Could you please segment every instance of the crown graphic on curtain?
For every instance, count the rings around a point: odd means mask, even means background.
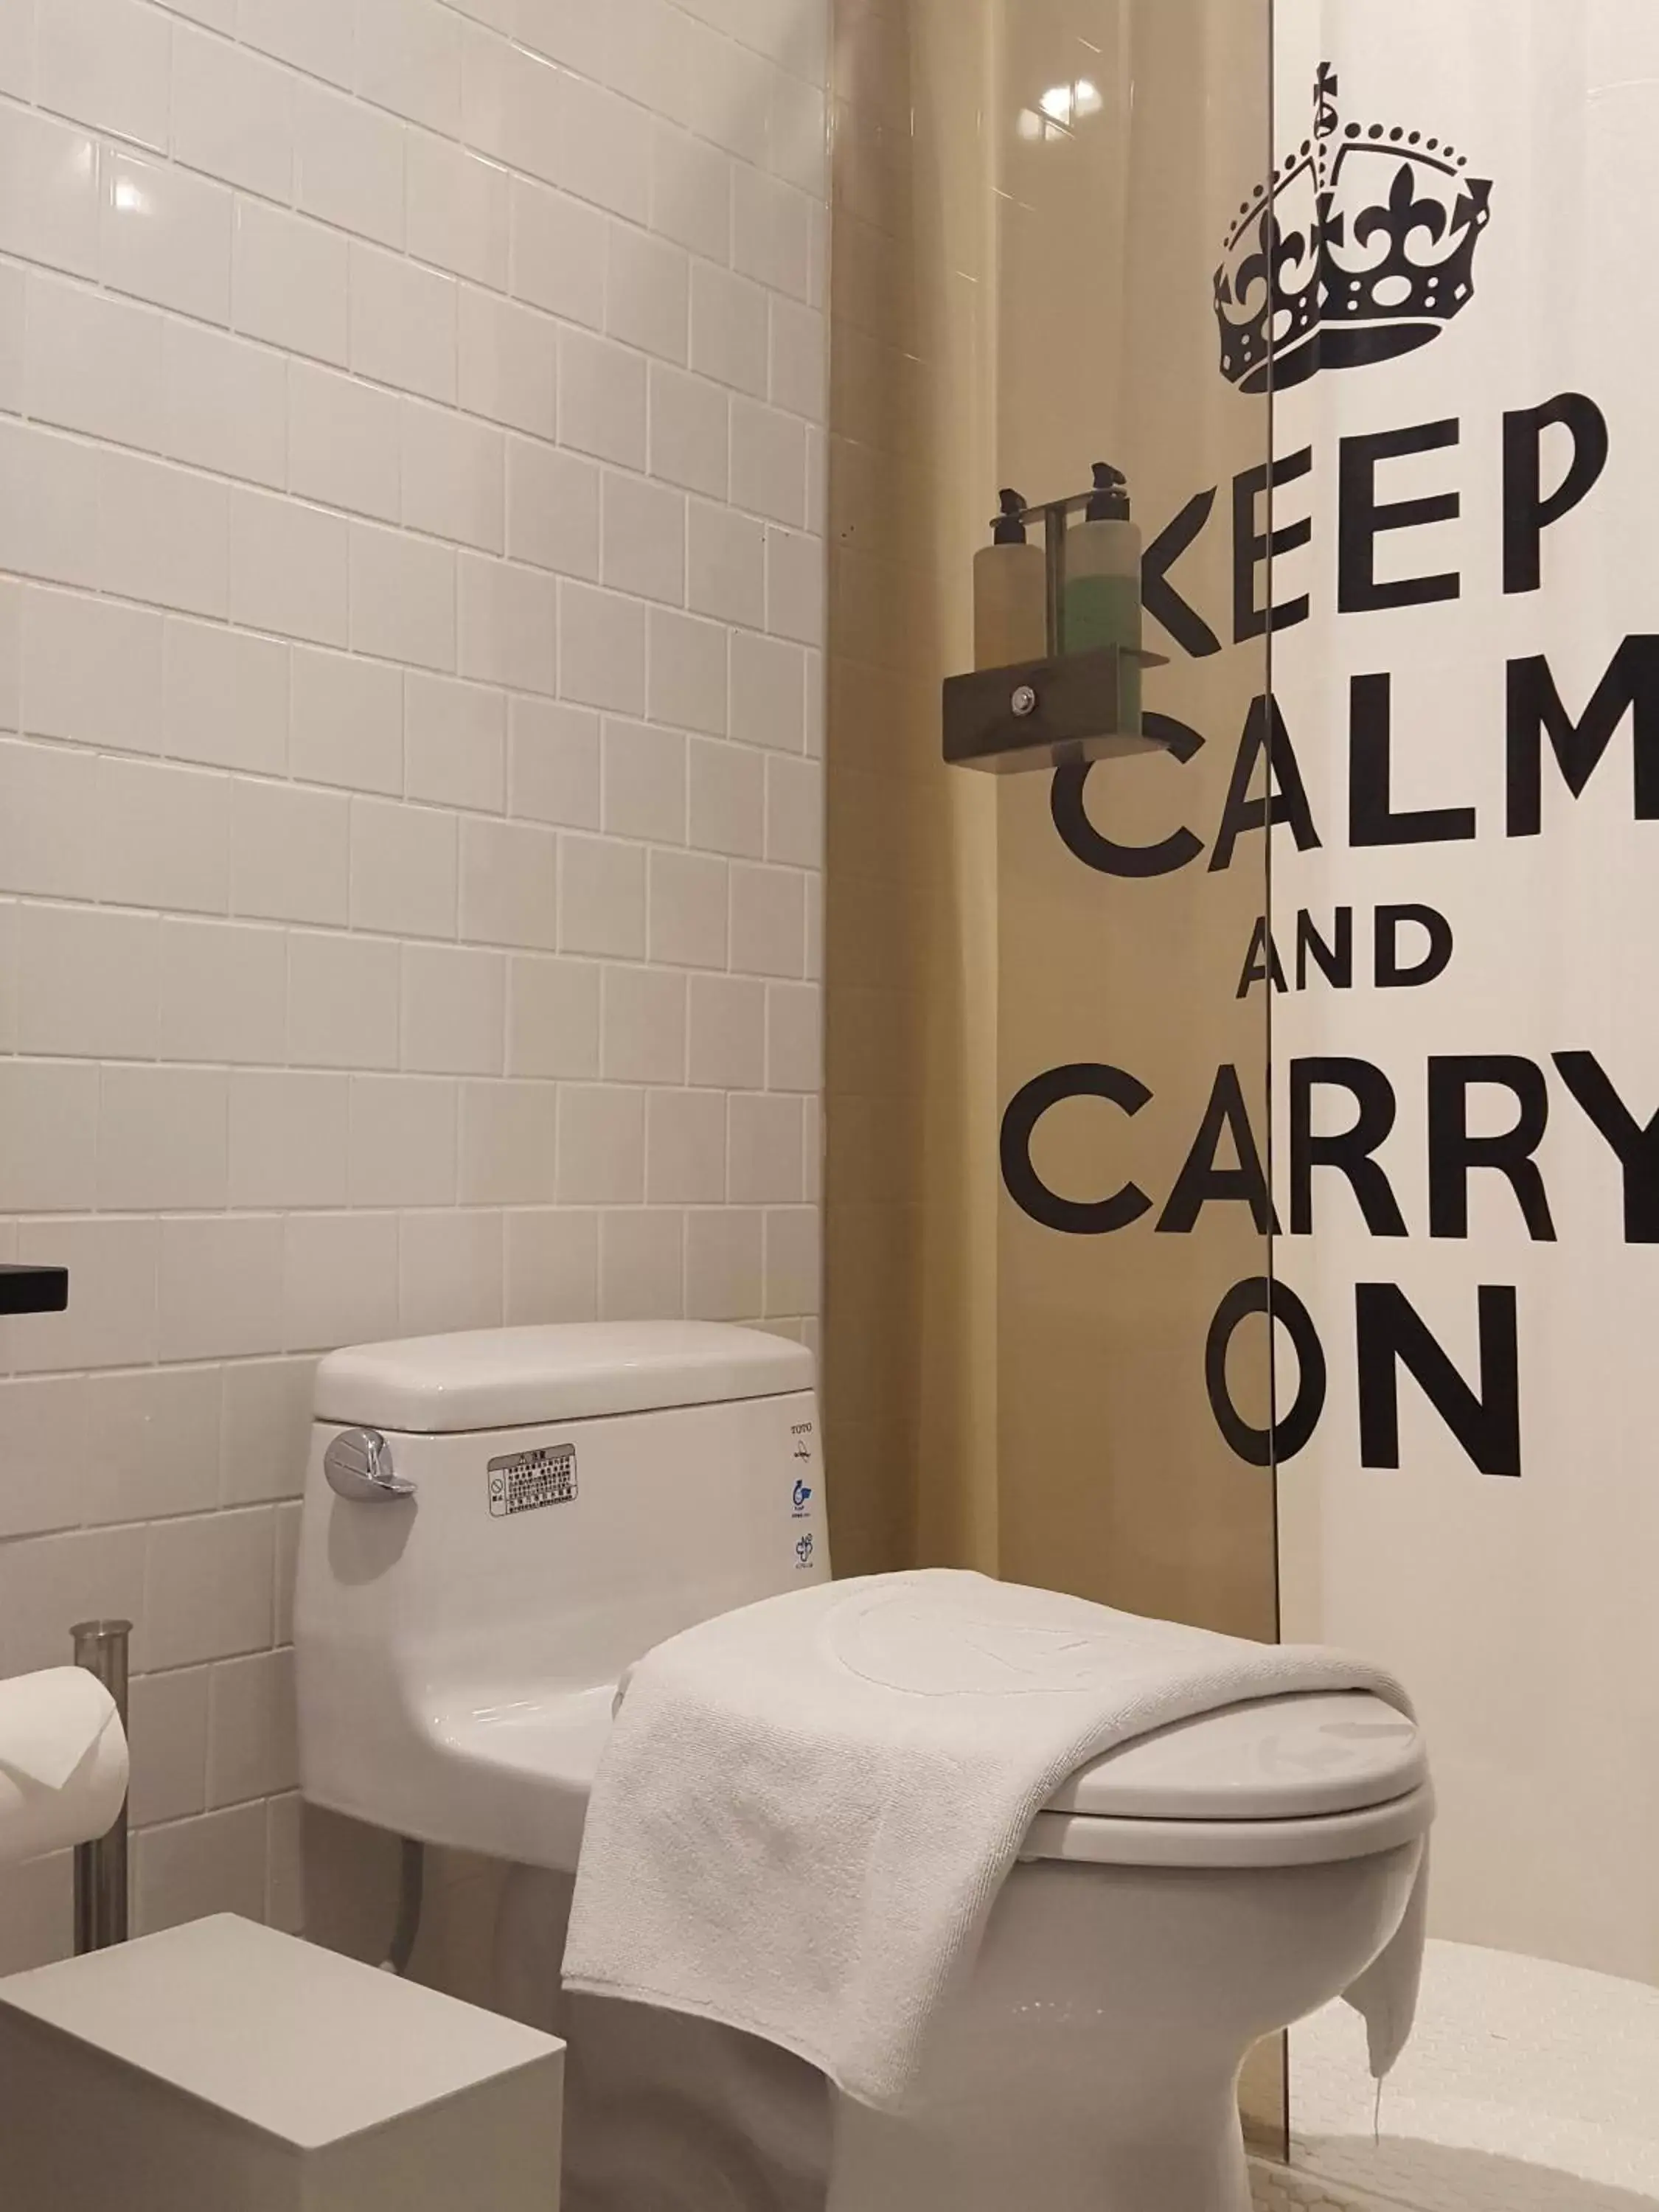
[[[1474,297],[1474,259],[1491,212],[1492,181],[1468,175],[1468,156],[1442,140],[1402,126],[1344,121],[1338,103],[1340,79],[1328,63],[1315,79],[1313,132],[1241,209],[1214,279],[1223,374],[1248,394],[1292,386],[1328,368],[1351,368],[1395,358],[1432,342]]]

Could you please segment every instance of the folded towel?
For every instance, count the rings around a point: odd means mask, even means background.
[[[794,2051],[861,2103],[896,2109],[915,2078],[929,2021],[956,1972],[964,1970],[1032,1820],[1066,1779],[1101,1752],[1179,1720],[1269,1695],[1363,1689],[1408,1712],[1406,1694],[1388,1674],[1328,1650],[1261,1645],[959,1572],[938,1571],[814,1586],[714,1619],[648,1653],[629,1677],[590,1800],[564,1967],[566,1986],[709,2018]],[[1383,2071],[1409,2033],[1421,1918],[1397,1958],[1372,1969],[1365,2006]]]

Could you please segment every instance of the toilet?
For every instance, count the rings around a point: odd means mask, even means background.
[[[611,2074],[587,2153],[598,2179],[568,2212],[774,2212],[821,2204],[836,2212],[1249,2212],[1236,2081],[1249,2049],[1348,1988],[1397,1930],[1407,1905],[1434,1808],[1423,1745],[1414,1724],[1368,1694],[1277,1697],[1174,1726],[1108,1753],[1073,1776],[1033,1823],[970,1972],[939,2014],[914,2098],[897,2118],[830,2095],[797,2059],[670,2015],[605,2018],[594,2033]],[[556,1969],[587,1798],[623,1670],[658,1642],[720,1613],[830,1577],[814,1358],[796,1342],[714,1323],[580,1324],[477,1332],[337,1352],[319,1364],[302,1516],[295,1626],[302,1791],[312,1802],[412,1838],[506,1863],[496,1961],[504,2007],[562,2027]]]

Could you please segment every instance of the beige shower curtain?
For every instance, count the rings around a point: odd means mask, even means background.
[[[1227,1450],[1206,1400],[1202,1363],[1210,1315],[1232,1283],[1266,1273],[1265,1241],[1248,1206],[1215,1205],[1188,1235],[1158,1234],[1152,1215],[1116,1237],[1063,1237],[1029,1218],[1001,1191],[997,1131],[1006,1101],[1041,1072],[1079,1060],[1123,1066],[1156,1094],[1133,1130],[1103,1103],[1066,1104],[1044,1118],[1036,1157],[1057,1188],[1097,1195],[1133,1174],[1152,1191],[1170,1191],[1224,1064],[1259,1107],[1267,1059],[1261,1005],[1233,996],[1254,921],[1265,907],[1263,839],[1243,837],[1232,868],[1126,880],[1085,866],[1056,834],[1047,775],[995,780],[941,766],[939,683],[971,661],[971,562],[1002,483],[1039,498],[1075,488],[1103,457],[1127,469],[1149,542],[1196,494],[1216,492],[1213,514],[1179,565],[1180,590],[1212,619],[1218,650],[1195,658],[1152,625],[1147,641],[1176,663],[1149,682],[1148,702],[1206,735],[1193,761],[1129,760],[1091,776],[1085,806],[1125,842],[1152,843],[1178,821],[1215,825],[1252,698],[1266,689],[1263,641],[1232,641],[1232,477],[1266,459],[1266,402],[1244,402],[1218,378],[1209,281],[1236,177],[1255,178],[1267,146],[1266,0],[843,0],[837,11],[832,379],[826,1391],[838,1565],[843,1572],[946,1560],[1251,1633],[1274,1632],[1271,1482]],[[1240,1408],[1266,1422],[1265,1337],[1243,1329],[1231,1366]]]

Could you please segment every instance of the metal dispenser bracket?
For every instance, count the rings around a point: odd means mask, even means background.
[[[1022,519],[1028,524],[1041,520],[1044,532],[1048,657],[1040,662],[974,672],[947,678],[944,687],[944,757],[946,763],[1002,774],[1046,769],[1166,750],[1160,742],[1130,726],[1123,708],[1122,678],[1127,666],[1166,666],[1168,656],[1109,646],[1069,655],[1065,650],[1064,625],[1067,535],[1071,514],[1085,510],[1096,495],[1092,490],[1026,507]]]

